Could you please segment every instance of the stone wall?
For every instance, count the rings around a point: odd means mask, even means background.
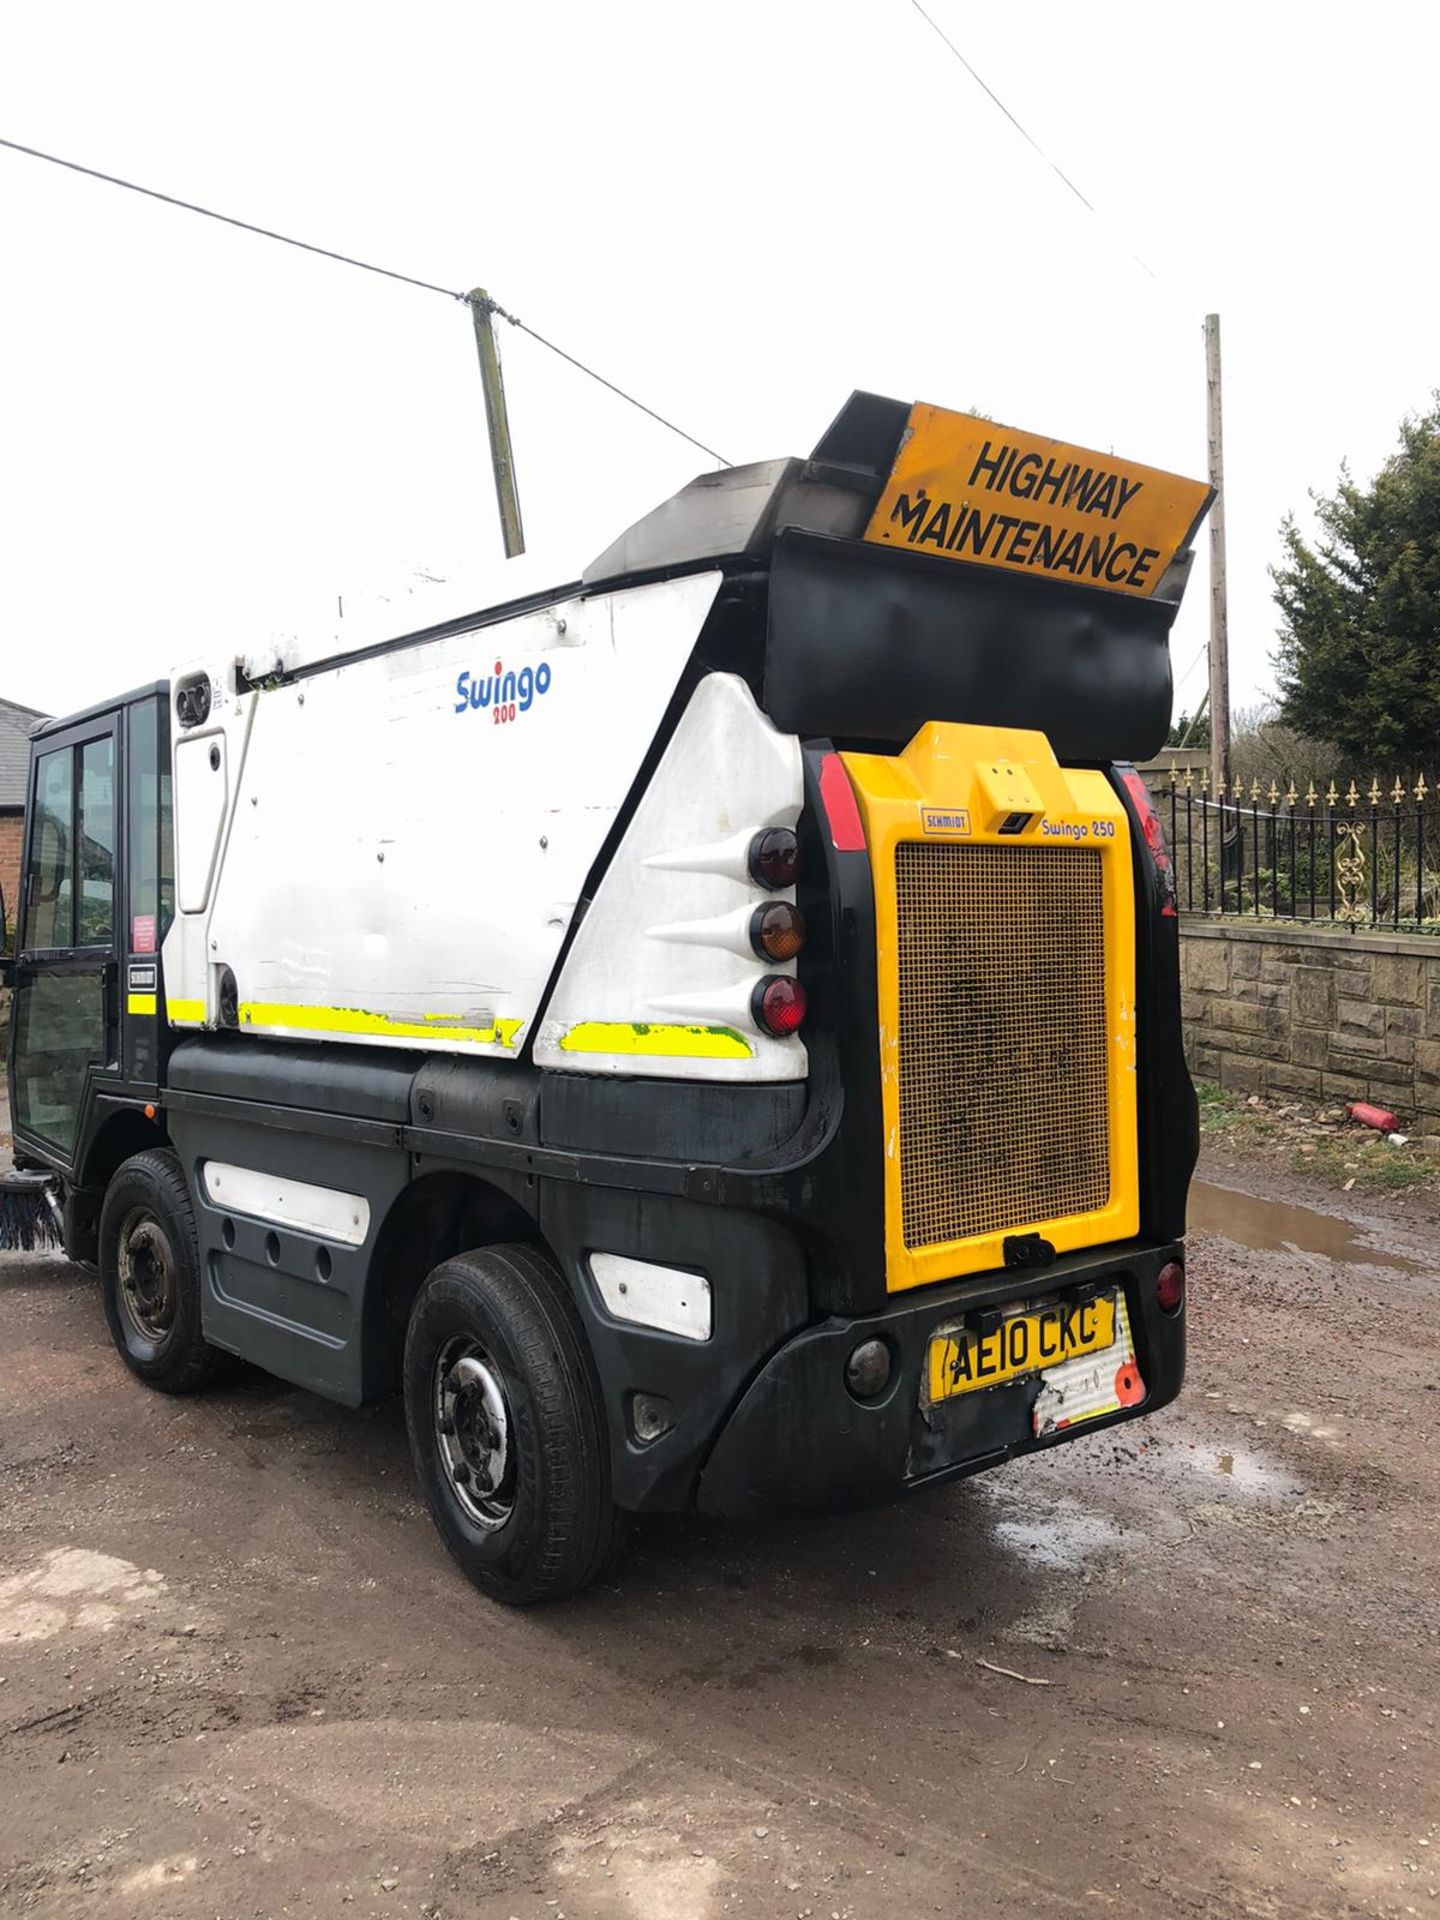
[[[1256,1092],[1331,1103],[1364,1098],[1391,1109],[1415,1131],[1440,1133],[1440,939],[1348,933],[1270,923],[1185,919],[1180,930],[1185,1044],[1193,1076],[1241,1094]]]

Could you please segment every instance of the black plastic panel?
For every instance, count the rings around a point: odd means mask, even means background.
[[[904,745],[926,721],[966,722],[1042,730],[1062,761],[1099,763],[1148,758],[1163,745],[1171,714],[1171,675],[1167,638],[1176,605],[1021,578],[1006,572],[790,532],[777,541],[772,563],[763,706],[781,732],[830,736],[839,741]]]
[[[401,1123],[409,1121],[411,1084],[425,1057],[407,1051],[271,1042],[249,1035],[228,1036],[213,1034],[184,1042],[176,1048],[169,1063],[168,1084],[179,1090]]]
[[[778,1149],[797,1130],[806,1110],[806,1082],[746,1086],[546,1073],[541,1090],[541,1136],[545,1145],[631,1156],[733,1165]]]
[[[532,1068],[453,1055],[435,1055],[424,1061],[414,1080],[411,1117],[413,1125],[470,1140],[509,1140],[532,1144],[539,1142],[540,1075]]]
[[[808,1318],[805,1263],[800,1243],[783,1225],[739,1210],[567,1183],[543,1182],[540,1225],[573,1288],[599,1376],[610,1438],[614,1497],[621,1506],[636,1511],[684,1510],[691,1505],[702,1464],[718,1431],[756,1368]],[[597,1249],[702,1273],[711,1282],[714,1331],[709,1341],[699,1342],[611,1318],[589,1274],[587,1255]],[[663,1395],[675,1408],[675,1426],[658,1440],[643,1446],[628,1435],[626,1408],[635,1392]]]

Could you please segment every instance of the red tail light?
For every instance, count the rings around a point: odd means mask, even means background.
[[[1161,911],[1166,917],[1174,917],[1176,913],[1175,879],[1161,821],[1151,795],[1141,775],[1132,768],[1122,773],[1121,780],[1132,802],[1150,855],[1161,881],[1163,896]]]
[[[807,1009],[807,997],[805,989],[800,983],[786,976],[768,976],[756,984],[751,1003],[752,1015],[758,1027],[774,1037],[788,1037],[796,1032],[804,1020]]]
[[[1162,1266],[1156,1278],[1156,1299],[1161,1309],[1168,1314],[1178,1313],[1185,1300],[1185,1274],[1183,1266],[1179,1262],[1171,1261]]]
[[[799,871],[798,840],[792,829],[772,828],[759,832],[751,842],[748,854],[748,865],[751,878],[758,884],[772,891],[787,888],[795,884]]]

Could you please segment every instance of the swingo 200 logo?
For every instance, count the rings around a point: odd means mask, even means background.
[[[548,692],[552,677],[550,663],[543,661],[533,669],[527,665],[517,671],[504,671],[501,660],[496,660],[493,673],[482,678],[464,670],[459,674],[455,687],[456,703],[453,711],[460,713],[470,710],[490,709],[494,724],[512,722],[529,710],[535,698]]]

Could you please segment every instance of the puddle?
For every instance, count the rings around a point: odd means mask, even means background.
[[[1400,1254],[1368,1245],[1361,1231],[1348,1222],[1312,1208],[1266,1200],[1201,1181],[1191,1183],[1188,1213],[1188,1230],[1214,1233],[1253,1250],[1320,1255],[1337,1262],[1382,1266],[1413,1272],[1420,1271],[1416,1262]]]
[[[1160,1456],[1155,1462],[1161,1478],[1206,1478],[1217,1474],[1224,1477],[1229,1485],[1212,1489],[1212,1497],[1225,1497],[1230,1494],[1277,1501],[1294,1497],[1300,1490],[1299,1483],[1291,1476],[1247,1449],[1232,1444],[1220,1450],[1203,1445],[1175,1452],[1171,1457]]]
[[[1050,1571],[1076,1572],[1120,1541],[1119,1531],[1101,1516],[1075,1510],[1056,1512],[1047,1517],[1034,1516],[1023,1519],[997,1521],[994,1530],[997,1541],[1017,1557]]]
[[[1077,1572],[1120,1542],[1121,1532],[1106,1516],[1072,1501],[1037,1495],[1033,1489],[1002,1486],[987,1479],[976,1482],[976,1492],[981,1492],[998,1516],[991,1524],[996,1542],[1016,1557],[1046,1571]]]

